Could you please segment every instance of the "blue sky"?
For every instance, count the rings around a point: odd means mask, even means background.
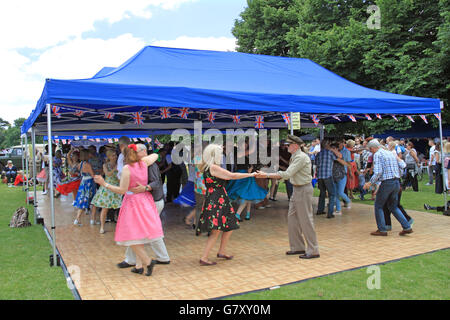
[[[231,32],[235,21],[248,4],[246,0],[81,0],[74,1],[57,0],[0,1],[0,54],[0,69],[3,75],[0,79],[0,117],[10,122],[20,117],[28,117],[40,96],[46,78],[69,79],[91,77],[104,66],[117,67],[146,45],[227,51],[235,50],[235,40]]]

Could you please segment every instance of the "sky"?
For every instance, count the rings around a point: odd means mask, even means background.
[[[117,67],[145,46],[150,45],[170,47],[227,51],[235,51],[236,40],[231,33],[234,22],[247,5],[247,0],[71,0],[16,0],[0,2],[0,110],[0,118],[11,122],[20,117],[28,118],[41,94],[46,78],[65,79],[90,78],[103,67]]]

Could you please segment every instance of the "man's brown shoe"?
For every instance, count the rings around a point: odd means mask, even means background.
[[[375,236],[387,236],[387,232],[382,232],[378,230],[374,232],[369,233],[372,235]]]
[[[400,232],[399,233],[400,236],[403,236],[407,234],[413,233],[413,230],[411,229],[407,230],[403,230]]]
[[[287,250],[286,255],[294,255],[305,254],[305,251],[288,251]]]

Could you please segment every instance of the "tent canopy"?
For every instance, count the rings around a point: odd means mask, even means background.
[[[47,79],[41,96],[34,111],[24,124],[21,132],[26,132],[35,122],[40,123],[45,122],[44,112],[46,104],[60,106],[60,113],[66,125],[92,123],[102,118],[101,112],[114,112],[117,116],[115,123],[125,124],[131,112],[142,112],[146,123],[184,123],[197,119],[206,120],[208,111],[217,112],[217,122],[233,123],[231,115],[239,115],[250,118],[263,113],[267,122],[272,119],[281,120],[280,112],[297,112],[322,115],[335,114],[424,114],[440,112],[440,99],[415,97],[396,94],[369,89],[348,81],[313,62],[307,59],[280,57],[232,52],[223,52],[182,49],[147,46],[119,67],[103,69],[93,78],[70,80]],[[189,115],[187,120],[174,116],[169,119],[160,120],[159,107],[181,108],[187,107],[196,112]],[[79,118],[72,116],[76,109],[92,113],[90,117],[86,116]]]

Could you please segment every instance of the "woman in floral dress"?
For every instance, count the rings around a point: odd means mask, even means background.
[[[90,209],[91,202],[95,194],[96,190],[96,186],[93,179],[94,173],[91,166],[87,161],[89,157],[89,150],[83,149],[80,153],[81,162],[79,165],[79,170],[81,173],[81,181],[75,201],[74,207],[78,208],[77,216],[74,222],[75,225],[81,226],[80,219],[83,211]]]
[[[240,227],[230,200],[225,189],[225,184],[226,180],[236,180],[255,176],[257,173],[243,173],[231,172],[221,167],[221,163],[223,151],[222,146],[215,144],[210,144],[204,149],[202,162],[199,166],[200,171],[203,173],[206,189],[205,199],[197,228],[197,232],[210,232],[203,255],[200,259],[200,265],[205,266],[215,265],[216,263],[208,260],[208,256],[211,249],[214,245],[219,235],[222,234],[220,247],[216,257],[223,258],[227,260],[232,260],[233,256],[226,255],[225,250],[232,231]]]
[[[100,216],[100,232],[101,234],[105,233],[104,228],[107,213],[109,209],[116,209],[121,207],[122,201],[122,195],[113,192],[107,189],[102,186],[100,186],[91,203],[97,207],[102,208]],[[115,186],[119,186],[120,182],[117,176],[117,156],[116,152],[112,150],[106,151],[107,161],[103,166],[103,171],[105,174],[105,181],[111,185]]]

